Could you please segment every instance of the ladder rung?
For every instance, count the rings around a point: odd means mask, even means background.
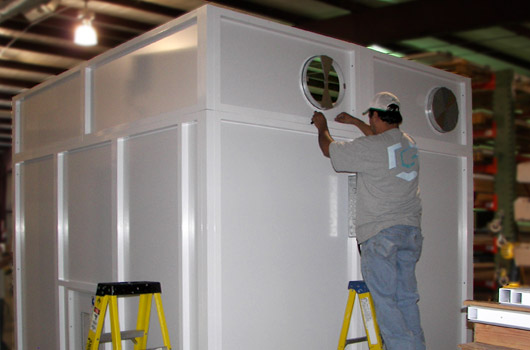
[[[161,293],[161,286],[159,282],[141,281],[143,282],[121,282],[99,283],[98,284],[96,292],[96,295],[100,296],[111,295],[120,296],[133,295],[146,294]]]
[[[359,337],[361,338],[357,338],[347,339],[346,341],[346,345],[351,344],[357,343],[364,342],[368,340],[367,337]]]
[[[131,340],[136,338],[140,338],[144,336],[144,332],[139,330],[130,330],[128,331],[124,331],[120,332],[122,341],[123,340]],[[112,334],[110,333],[105,333],[101,335],[100,339],[100,343],[107,343],[112,342]]]
[[[167,350],[169,349],[165,346],[161,346],[163,347],[159,347],[146,349],[144,350]]]

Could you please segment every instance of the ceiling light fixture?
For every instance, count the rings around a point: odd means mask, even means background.
[[[93,12],[88,12],[88,2],[89,1],[85,0],[85,7],[78,17],[81,19],[81,23],[75,30],[74,42],[79,45],[86,46],[92,46],[98,43],[97,33],[92,25],[92,22],[95,16]]]

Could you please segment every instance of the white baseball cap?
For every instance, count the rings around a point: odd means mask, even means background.
[[[398,98],[393,94],[389,92],[380,92],[375,95],[370,104],[367,110],[362,113],[363,115],[367,114],[370,110],[387,111],[389,106],[393,104],[397,106],[399,111],[400,103]]]

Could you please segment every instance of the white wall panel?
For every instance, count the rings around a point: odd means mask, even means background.
[[[25,349],[59,349],[57,279],[57,243],[56,234],[54,180],[55,176],[53,156],[22,163],[17,169],[17,176],[19,189],[17,201],[20,205],[19,220],[22,219],[21,225],[23,229],[16,238],[21,270],[20,288],[17,293],[22,300],[22,309],[17,310],[21,317],[23,342]]]
[[[223,349],[324,349],[336,345],[346,301],[349,266],[347,218],[344,211],[336,208],[345,208],[347,201],[346,177],[334,173],[328,161],[320,153],[314,135],[272,128],[224,123],[221,129],[221,205],[222,219],[221,240]]]
[[[93,131],[99,131],[114,126],[155,116],[182,108],[196,105],[198,98],[198,56],[197,52],[198,40],[196,23],[183,28],[177,27],[167,33],[162,33],[167,36],[130,52],[120,53],[98,64],[92,69],[93,85]]]
[[[86,342],[90,325],[92,318],[93,306],[92,301],[93,293],[85,293],[74,290],[67,290],[65,304],[67,305],[68,315],[68,349],[77,350],[81,350],[86,349]]]
[[[112,162],[111,143],[106,143],[69,152],[65,155],[65,182],[64,186],[65,206],[66,214],[64,212],[66,233],[64,245],[65,249],[64,270],[65,280],[80,281],[97,284],[99,282],[111,281],[113,277],[113,249],[112,208],[112,171],[113,167]]]
[[[381,91],[389,91],[397,95],[400,100],[403,119],[402,129],[415,137],[423,137],[452,144],[466,144],[467,137],[466,132],[467,123],[466,116],[465,87],[459,80],[451,79],[430,69],[421,70],[416,66],[412,66],[406,61],[401,62],[391,61],[387,58],[383,59],[375,57],[374,62],[374,73],[373,77],[374,87],[374,94]],[[432,89],[441,86],[450,89],[457,98],[460,112],[460,119],[454,130],[443,134],[438,132],[431,126],[426,113],[428,96]]]
[[[307,114],[314,109],[306,99],[303,92],[301,75],[304,65],[311,57],[324,54],[331,57],[340,68],[345,76],[346,92],[351,97],[353,93],[349,72],[351,71],[350,50],[341,47],[302,37],[288,36],[281,32],[248,23],[237,22],[229,19],[223,19],[221,23],[220,88],[220,103],[229,105],[294,115]],[[352,99],[346,98],[336,106],[336,110],[349,110],[352,103]]]
[[[19,108],[17,118],[17,131],[19,136],[16,140],[18,151],[30,151],[44,146],[78,137],[83,134],[83,119],[81,114],[82,82],[79,72],[75,72],[42,88],[24,97],[19,103]]]
[[[127,251],[124,263],[124,281],[152,280],[161,282],[163,299],[170,335],[176,345],[181,337],[179,332],[180,322],[179,313],[181,296],[182,245],[180,195],[181,178],[179,161],[182,150],[180,145],[179,129],[174,128],[134,136],[125,141],[125,166],[126,180],[125,189],[128,212],[128,232],[124,243]],[[149,340],[150,347],[162,344],[157,316],[153,309],[151,322],[152,328]]]
[[[428,152],[420,152],[421,167],[420,180],[420,188],[423,207],[422,220],[422,232],[425,238],[421,257],[417,267],[417,274],[420,296],[420,311],[428,349],[436,349],[457,348],[458,344],[462,342],[463,330],[463,313],[461,312],[463,300],[462,289],[466,272],[463,268],[465,258],[460,255],[463,246],[468,244],[460,229],[462,222],[466,220],[466,210],[464,210],[464,197],[454,196],[463,190],[462,184],[465,179],[465,172],[462,167],[462,158],[457,156],[450,156]]]

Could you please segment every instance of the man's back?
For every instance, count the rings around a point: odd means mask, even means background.
[[[330,157],[335,170],[341,172],[354,172],[358,173],[357,196],[357,236],[360,243],[368,239],[383,229],[395,225],[420,226],[421,205],[418,187],[419,161],[416,145],[411,138],[396,128],[377,135],[362,137],[350,142],[335,142],[330,147]]]

